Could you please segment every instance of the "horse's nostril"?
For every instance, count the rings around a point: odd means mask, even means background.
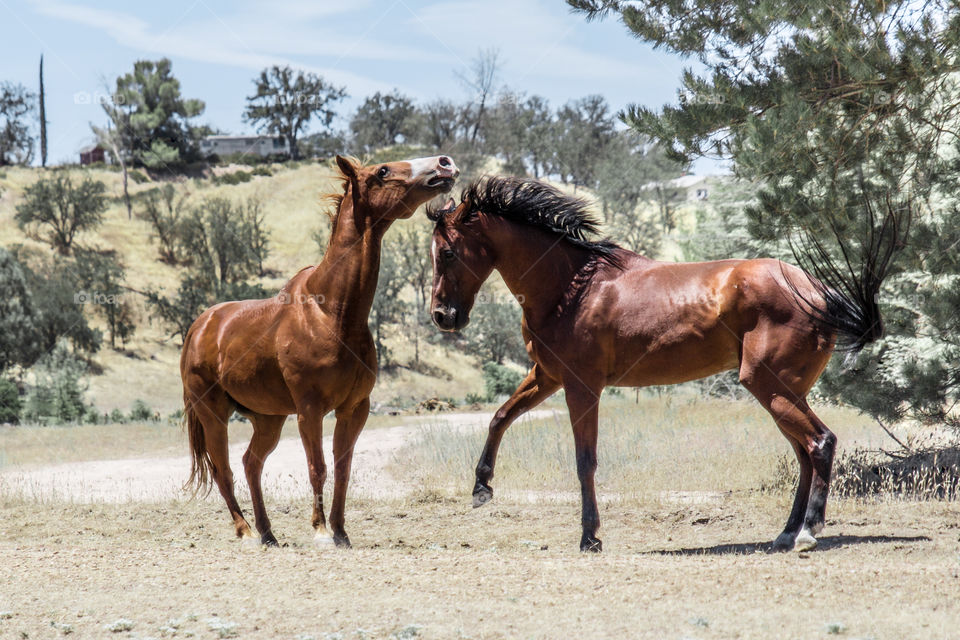
[[[451,162],[450,158],[446,156],[440,156],[439,158],[439,162],[440,166],[446,167],[450,166]]]
[[[444,315],[441,310],[433,310],[433,320],[438,326],[442,326]]]

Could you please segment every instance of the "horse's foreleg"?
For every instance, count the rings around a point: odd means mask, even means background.
[[[316,532],[315,541],[319,543],[324,543],[332,540],[327,530],[323,502],[323,489],[326,478],[326,467],[322,445],[322,424],[326,409],[311,407],[299,408],[298,417],[298,424],[300,436],[306,455],[308,467],[308,474],[313,492],[313,510],[311,524]]]
[[[565,383],[566,399],[574,435],[577,472],[581,486],[582,508],[582,536],[580,544],[580,551],[600,552],[603,544],[596,536],[600,523],[594,480],[597,465],[598,409],[600,390],[594,390],[582,384],[569,385]]]
[[[493,476],[498,450],[505,431],[517,418],[542,402],[559,388],[559,384],[543,375],[541,368],[536,363],[509,399],[498,409],[489,426],[488,435],[476,469],[476,480],[473,492],[473,507],[479,507],[492,499],[493,493],[489,483]]]
[[[343,547],[350,547],[350,541],[344,529],[345,517],[345,503],[350,474],[355,443],[367,420],[370,406],[369,399],[367,398],[351,410],[337,411],[337,422],[333,438],[334,470],[334,491],[330,514],[330,523],[335,545]]]
[[[257,530],[261,535],[261,543],[270,546],[277,546],[277,541],[271,530],[271,524],[265,509],[261,485],[262,470],[266,458],[277,446],[286,416],[271,416],[258,414],[251,417],[254,432],[247,450],[242,458],[246,476],[251,495]]]

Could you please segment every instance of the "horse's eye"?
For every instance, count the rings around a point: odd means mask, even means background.
[[[447,249],[443,250],[442,255],[444,261],[448,263],[454,261],[456,257],[455,252],[451,249]]]
[[[376,175],[380,178],[385,178],[388,174],[389,176],[390,171],[388,167],[384,165],[380,167]]]

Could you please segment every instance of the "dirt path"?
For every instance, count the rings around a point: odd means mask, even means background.
[[[101,502],[151,501],[183,497],[182,484],[189,475],[190,457],[184,456],[89,461],[20,469],[5,470],[0,477],[5,486],[26,498],[84,503]],[[355,451],[350,492],[353,496],[375,498],[402,497],[416,489],[393,481],[385,473],[394,453],[426,429],[443,428],[478,431],[478,453],[481,433],[492,418],[492,413],[460,413],[398,417],[396,426],[365,430],[360,436]],[[309,493],[305,455],[299,438],[288,437],[281,440],[277,448],[266,461],[264,469],[264,490],[274,497],[296,497]],[[238,495],[246,495],[248,490],[243,475],[241,458],[247,446],[246,440],[231,444],[230,454]],[[324,450],[328,465],[332,459],[332,435],[324,437]],[[553,416],[553,410],[532,411],[522,420]]]

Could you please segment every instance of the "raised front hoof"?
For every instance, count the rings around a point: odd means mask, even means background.
[[[580,545],[580,551],[587,553],[600,553],[602,550],[602,544],[601,540],[594,538],[582,538]]]
[[[478,484],[475,488],[473,494],[473,508],[479,508],[493,499],[493,493],[491,488],[484,485]]]

